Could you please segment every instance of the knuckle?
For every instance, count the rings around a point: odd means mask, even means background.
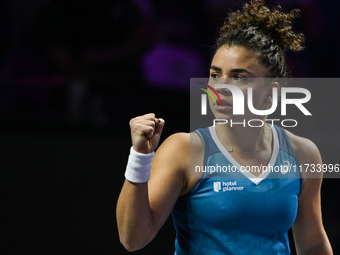
[[[145,128],[145,132],[146,131],[149,133],[153,131],[153,128],[149,126],[146,126]]]
[[[147,127],[145,130],[145,134],[149,135],[147,136],[152,136],[153,132],[154,132],[154,128],[150,127]]]
[[[136,123],[138,117],[136,117],[131,119],[130,118],[129,124],[132,125],[135,123]]]

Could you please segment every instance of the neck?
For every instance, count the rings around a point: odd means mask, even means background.
[[[269,136],[270,138],[271,127],[266,124],[261,127],[251,127],[235,126],[231,127],[228,125],[222,124],[218,124],[220,125],[216,125],[216,132],[220,140],[225,147],[228,148],[232,147],[234,151],[246,153],[255,153],[263,148],[268,145],[270,146],[270,142]]]

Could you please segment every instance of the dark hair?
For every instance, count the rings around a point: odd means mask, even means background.
[[[305,40],[304,35],[300,33],[295,33],[292,28],[292,21],[301,14],[297,8],[287,14],[283,13],[280,6],[276,7],[272,12],[262,0],[252,0],[249,4],[245,4],[242,11],[237,11],[229,14],[220,30],[220,36],[215,45],[215,53],[222,45],[231,46],[241,46],[255,51],[260,52],[260,60],[263,65],[268,71],[267,77],[278,78],[282,78],[287,76],[287,70],[285,58],[285,53],[289,48],[293,51],[299,51],[305,48],[303,44]]]

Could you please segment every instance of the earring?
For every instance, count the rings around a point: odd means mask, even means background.
[[[266,99],[266,103],[270,103],[270,100],[268,99]]]

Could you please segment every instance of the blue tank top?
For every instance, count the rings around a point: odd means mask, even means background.
[[[272,130],[274,142],[272,154],[267,167],[267,171],[263,171],[258,177],[244,170],[219,141],[214,127],[196,130],[200,136],[205,147],[204,166],[200,167],[203,177],[191,192],[178,198],[172,212],[173,219],[176,230],[175,255],[185,255],[189,254],[200,255],[212,255],[216,254],[231,255],[250,254],[255,255],[290,254],[288,231],[296,219],[301,181],[297,158],[286,134],[282,128],[274,126]]]

